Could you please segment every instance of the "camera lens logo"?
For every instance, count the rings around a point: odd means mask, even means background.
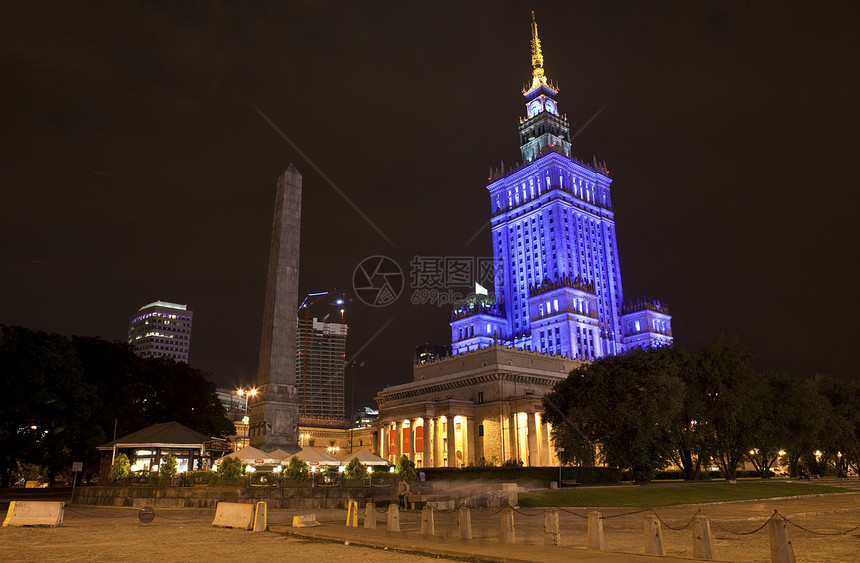
[[[375,307],[383,307],[395,302],[402,292],[404,285],[404,276],[398,264],[386,256],[377,255],[364,259],[356,268],[353,275],[353,286],[356,296],[365,304]]]

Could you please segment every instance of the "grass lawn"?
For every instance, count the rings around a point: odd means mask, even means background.
[[[724,482],[661,484],[657,483],[641,486],[603,487],[590,487],[521,493],[517,496],[521,507],[544,507],[549,506],[582,507],[649,507],[770,498],[777,497],[816,494],[842,493],[849,492],[844,488],[792,481],[754,481],[740,481],[736,484]]]

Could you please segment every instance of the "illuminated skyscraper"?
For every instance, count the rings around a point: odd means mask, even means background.
[[[323,322],[315,318],[298,320],[296,351],[296,384],[298,397],[301,405],[300,412],[301,416],[321,417],[342,419],[345,415],[345,394],[344,379],[347,324]]]
[[[490,196],[492,250],[496,265],[494,299],[481,300],[454,312],[451,324],[454,354],[479,349],[498,343],[518,348],[588,360],[624,352],[628,348],[666,345],[672,342],[671,317],[665,305],[656,301],[641,301],[624,305],[610,187],[612,181],[605,163],[580,161],[572,156],[569,121],[559,110],[556,98],[559,89],[547,79],[536,21],[532,13],[532,82],[524,91],[526,115],[519,122],[520,151],[524,164],[491,172],[487,188]]]
[[[193,312],[184,305],[161,301],[156,301],[140,308],[130,322],[128,337],[128,343],[134,347],[136,354],[142,357],[153,358],[168,357],[180,362],[188,363],[189,354]]]

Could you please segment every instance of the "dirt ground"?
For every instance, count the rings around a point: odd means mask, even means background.
[[[383,563],[439,560],[438,556],[360,547],[356,539],[351,544],[310,540],[274,532],[260,533],[211,527],[214,509],[156,509],[156,519],[146,526],[138,521],[138,509],[67,506],[61,528],[0,528],[0,554],[3,561],[51,562],[62,561],[181,561],[213,558],[240,562],[273,561],[294,558],[298,561],[370,560]],[[717,561],[770,561],[767,527],[762,527],[774,509],[788,518],[790,538],[798,561],[831,562],[860,561],[860,492],[813,497],[705,505],[699,508],[711,521],[714,554]],[[607,552],[644,554],[643,512],[617,508],[602,510]],[[692,558],[692,530],[671,530],[687,525],[699,506],[656,508],[657,515],[662,519],[665,555]],[[507,551],[507,556],[515,560],[518,553],[528,553],[528,544],[543,545],[544,509],[518,509],[515,513],[517,544]],[[560,509],[562,546],[579,549],[586,543],[587,514],[590,509]],[[499,514],[495,510],[472,510],[474,538],[496,541],[499,533]],[[435,512],[436,535],[456,536],[456,512]],[[327,530],[343,530],[346,510],[315,511]],[[402,533],[415,537],[420,526],[420,511],[401,512]],[[295,511],[269,512],[269,523],[273,530],[287,530]],[[384,531],[385,514],[377,513],[377,520]],[[387,534],[392,547],[397,545],[397,537]],[[577,553],[565,549],[566,558]]]
[[[343,561],[371,561],[383,563],[440,561],[437,557],[423,557],[418,555],[295,538],[273,533],[253,533],[248,531],[211,527],[214,510],[174,509],[157,509],[155,521],[145,525],[138,521],[139,510],[70,506],[66,508],[63,525],[58,528],[2,528],[0,534],[0,559],[5,562],[35,562],[44,563],[78,561],[82,562],[151,561],[232,561],[238,563],[293,561],[297,563],[308,561],[334,562]],[[270,522],[286,524],[286,514],[270,513]]]

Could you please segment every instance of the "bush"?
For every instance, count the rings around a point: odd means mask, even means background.
[[[130,462],[126,454],[120,452],[116,457],[111,467],[108,477],[108,481],[115,482],[128,476],[130,468]]]
[[[401,479],[411,483],[417,481],[417,472],[415,468],[415,465],[404,453],[398,462],[395,468],[395,474],[399,480]]]
[[[168,453],[161,457],[161,462],[159,468],[159,477],[164,478],[172,478],[176,474],[177,462],[175,455]]]
[[[293,456],[286,467],[284,468],[282,473],[283,477],[289,480],[297,482],[307,482],[310,478],[310,473],[308,464],[296,456]]]
[[[354,457],[347,465],[344,470],[344,474],[347,479],[363,480],[367,475],[367,468],[361,463],[357,457]]]
[[[182,486],[213,485],[217,480],[217,474],[213,471],[189,471],[181,475],[181,482]]]
[[[232,457],[227,457],[222,460],[218,469],[218,476],[225,479],[233,479],[243,476],[244,468],[242,461],[236,457]]]

